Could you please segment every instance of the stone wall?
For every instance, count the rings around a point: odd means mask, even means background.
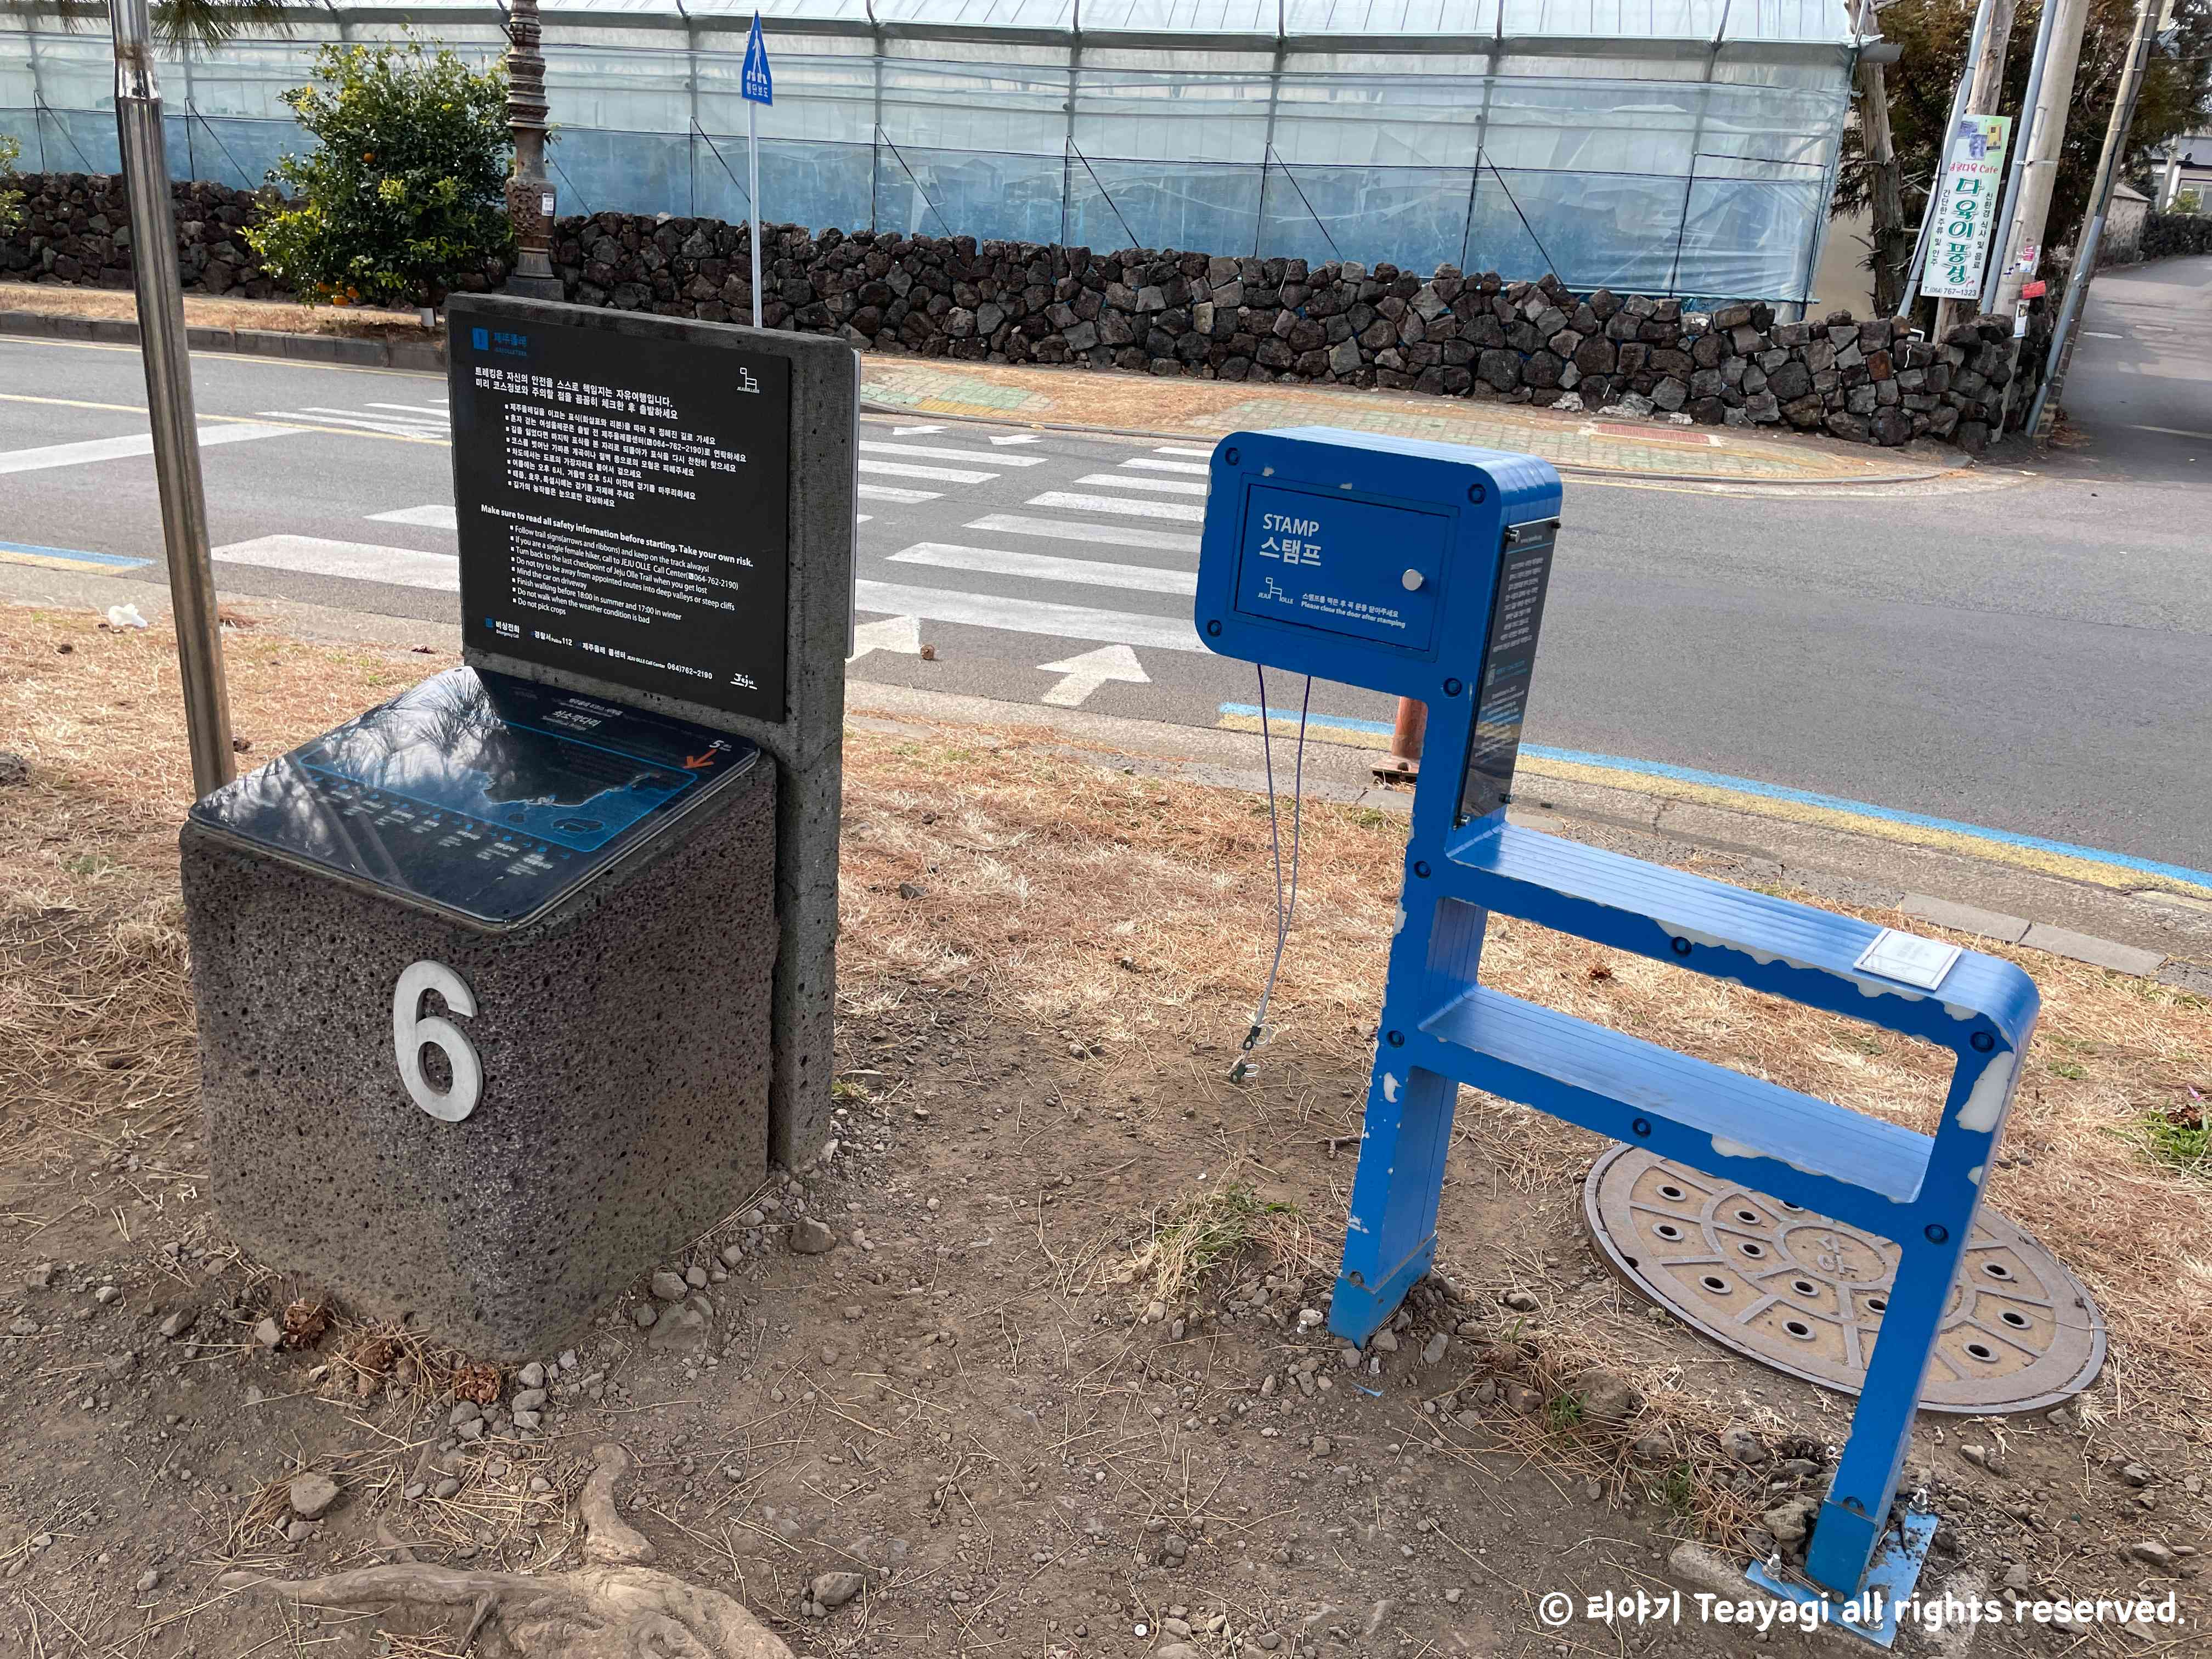
[[[0,240],[0,277],[126,289],[132,283],[129,209],[121,176],[78,173],[21,174],[24,222]],[[177,213],[180,274],[186,290],[256,299],[290,297],[289,290],[262,270],[253,251],[240,233],[261,203],[281,199],[273,189],[249,191],[204,181],[179,181],[171,186]]]
[[[1767,304],[1732,304],[1709,314],[1685,313],[1680,301],[1569,291],[1552,276],[1533,283],[1443,267],[1426,278],[1390,266],[1131,250],[1109,253],[1028,244],[770,226],[764,231],[763,322],[770,326],[838,333],[862,347],[971,362],[1068,363],[1165,375],[1373,387],[1733,426],[1780,426],[1888,446],[1926,434],[1978,451],[1990,435],[1991,396],[2011,375],[2010,324],[1993,318],[1962,325],[1939,344],[1907,341],[1893,321],[1832,313],[1821,321],[1778,322]],[[749,229],[720,222],[605,213],[559,222],[553,258],[571,299],[580,303],[741,322],[750,317]]]
[[[20,174],[24,221],[0,239],[0,278],[116,289],[132,286],[131,231],[126,192],[121,176],[81,173]],[[252,191],[206,181],[173,182],[180,278],[186,291],[256,300],[296,298],[289,286],[264,271],[242,231],[263,207],[286,200],[272,185]],[[456,287],[480,293],[505,278],[505,264],[495,259],[483,275],[464,274]]]
[[[1070,364],[1165,375],[1371,387],[1711,424],[1819,430],[1848,441],[1894,446],[1924,434],[1977,451],[1985,445],[2013,362],[2009,319],[1977,319],[1935,343],[1910,341],[1894,320],[1832,313],[1820,321],[1781,322],[1765,303],[1686,313],[1680,301],[1569,291],[1552,276],[1533,283],[1442,267],[1426,278],[1391,266],[1132,250],[1107,253],[1030,244],[773,226],[764,231],[763,321],[769,326],[840,335],[864,348],[974,362]],[[570,300],[586,304],[740,322],[750,319],[749,228],[720,222],[605,213],[559,222],[553,257]],[[102,174],[25,174],[25,222],[0,241],[0,276],[128,288],[131,229],[120,179]],[[270,192],[177,183],[179,259],[187,289],[258,299],[289,297],[258,265],[240,231]]]

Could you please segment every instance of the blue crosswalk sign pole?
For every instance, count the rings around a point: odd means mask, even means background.
[[[748,109],[749,196],[751,210],[751,270],[752,325],[762,327],[762,228],[759,198],[757,110],[761,105],[773,103],[773,81],[759,14],[754,15],[741,70],[741,91]]]

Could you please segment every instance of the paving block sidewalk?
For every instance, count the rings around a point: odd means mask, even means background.
[[[1061,367],[955,363],[863,352],[863,399],[879,407],[928,415],[1167,434],[1207,442],[1232,430],[1312,423],[1536,454],[1569,472],[1720,484],[1824,486],[1892,485],[1967,477],[1962,458],[1950,452],[1872,450],[1792,434],[1712,428],[1453,398],[1328,387],[1164,378]],[[442,351],[442,331],[423,329],[411,313],[186,296],[184,308],[198,347],[400,368],[434,368]],[[99,323],[100,339],[135,338],[135,302],[129,293],[8,282],[0,285],[0,331],[49,332]]]

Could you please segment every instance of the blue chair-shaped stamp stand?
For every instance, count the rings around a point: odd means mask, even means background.
[[[1808,1543],[1806,1586],[1750,1575],[1775,1590],[1866,1615],[1871,1591],[1909,1595],[1936,1522],[1930,1515],[1891,1516],[1916,1405],[2039,1007],[2034,984],[2014,964],[1516,826],[1505,815],[1563,496],[1557,472],[1533,457],[1317,428],[1231,434],[1214,450],[1194,615],[1202,639],[1223,655],[1425,702],[1429,716],[1341,1269],[1328,1315],[1332,1332],[1364,1345],[1430,1266],[1455,1099],[1463,1083],[1896,1242],[1903,1251],[1849,1437]],[[1957,1060],[1939,1129],[1933,1138],[1486,988],[1479,978],[1487,917],[1493,911],[1910,1036],[1952,1051]],[[1894,1611],[1844,1621],[1885,1646],[1895,1635]]]

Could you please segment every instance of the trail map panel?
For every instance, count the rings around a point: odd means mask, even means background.
[[[421,902],[496,926],[514,926],[544,912],[757,761],[751,743],[683,721],[489,672],[463,667],[441,673],[204,798],[191,809],[194,822],[312,865],[368,880]]]
[[[464,627],[470,643],[505,655],[773,722],[785,719],[789,547],[791,380],[787,360],[764,354],[537,320],[477,322],[462,315],[453,331],[449,371]]]

